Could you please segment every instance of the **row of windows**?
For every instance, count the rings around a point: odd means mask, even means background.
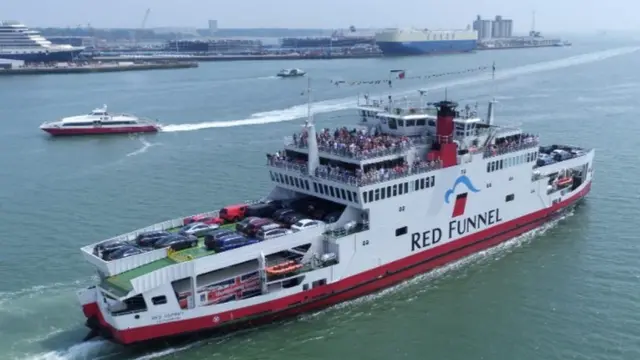
[[[536,161],[538,154],[537,150],[536,152],[532,152],[498,160],[495,160],[487,163],[487,172],[491,172],[500,170],[525,163]]]
[[[406,182],[379,188],[374,190],[370,190],[363,193],[365,203],[368,203],[406,194],[411,191],[416,191],[426,189],[435,186],[435,176],[429,176],[424,178],[418,179],[412,182]]]
[[[358,203],[358,198],[357,193],[341,188],[335,187],[320,183],[312,182],[314,192],[324,195],[333,197],[347,201]],[[293,176],[272,172],[270,171],[272,181],[296,187],[304,190],[311,191],[308,180],[304,179],[299,179]]]
[[[399,127],[426,126],[427,122],[427,119],[414,119],[408,120],[389,118],[388,123],[390,129],[396,129]],[[428,122],[429,126],[435,127],[436,125],[434,120],[429,120]]]
[[[64,126],[90,126],[98,124],[104,124],[100,121],[98,119],[97,121],[89,122],[82,122],[66,123],[62,125]],[[109,125],[132,125],[137,123],[134,121],[110,121],[108,122],[103,123]]]

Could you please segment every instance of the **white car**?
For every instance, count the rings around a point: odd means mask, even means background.
[[[307,219],[303,219],[298,221],[298,222],[291,226],[291,230],[296,231],[300,231],[318,227],[320,226],[324,226],[326,224],[322,221],[318,220]]]
[[[219,228],[219,224],[207,224],[199,222],[195,222],[185,226],[179,231],[181,234],[192,235],[199,237],[204,235],[208,232]]]
[[[273,229],[262,230],[258,231],[256,235],[257,238],[261,240],[267,240],[287,235],[293,232],[291,230],[283,228],[271,228]]]

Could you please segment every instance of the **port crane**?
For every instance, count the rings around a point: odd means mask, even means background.
[[[146,26],[146,23],[148,19],[151,9],[147,8],[144,15],[141,25],[140,29],[137,31],[132,32],[134,45],[137,46],[138,42],[139,38],[137,37],[142,36],[144,30]]]

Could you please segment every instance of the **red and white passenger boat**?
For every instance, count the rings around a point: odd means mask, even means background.
[[[210,329],[229,329],[262,323],[318,309],[369,294],[540,227],[586,196],[592,184],[594,150],[561,144],[540,147],[537,136],[525,133],[518,127],[493,125],[494,102],[490,102],[487,118],[483,120],[470,107],[458,112],[456,102],[443,101],[427,106],[405,107],[405,103],[367,102],[358,106],[360,130],[341,129],[317,131],[309,119],[302,132],[285,140],[284,150],[268,157],[265,178],[274,185],[264,202],[252,205],[238,205],[202,215],[215,223],[218,216],[235,222],[252,213],[272,220],[248,220],[237,226],[245,235],[212,233],[201,239],[196,247],[181,250],[159,247],[148,250],[130,250],[129,256],[104,261],[100,249],[127,242],[135,243],[135,238],[148,231],[176,229],[186,222],[181,217],[82,248],[83,256],[97,269],[101,282],[77,293],[92,332],[125,345]],[[269,238],[264,234],[297,221],[294,230],[282,229],[277,237]],[[332,210],[336,216],[324,216]]]
[[[149,133],[161,131],[161,125],[151,119],[144,119],[128,114],[114,114],[107,112],[107,106],[105,105],[101,108],[94,109],[90,114],[69,117],[53,122],[48,122],[44,123],[39,127],[44,131],[54,136],[69,135],[88,135],[111,134]]]

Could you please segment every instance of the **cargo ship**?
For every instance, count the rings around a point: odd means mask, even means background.
[[[310,115],[302,130],[284,139],[284,149],[267,156],[264,177],[274,187],[262,201],[225,206],[219,210],[170,220],[83,247],[80,251],[100,276],[96,285],[76,291],[90,331],[86,339],[99,336],[127,345],[204,331],[226,332],[271,322],[329,306],[375,292],[468,255],[485,250],[558,218],[590,192],[593,176],[594,149],[565,144],[540,146],[539,137],[514,126],[494,124],[494,102],[490,101],[485,119],[477,111],[448,100],[414,106],[406,101],[372,101],[368,98],[357,105],[357,127],[317,130]]]
[[[375,35],[375,42],[385,56],[420,55],[431,55],[451,53],[460,53],[471,52],[476,49],[478,40],[478,33],[474,30],[435,30],[403,29],[389,29],[380,32]]]

